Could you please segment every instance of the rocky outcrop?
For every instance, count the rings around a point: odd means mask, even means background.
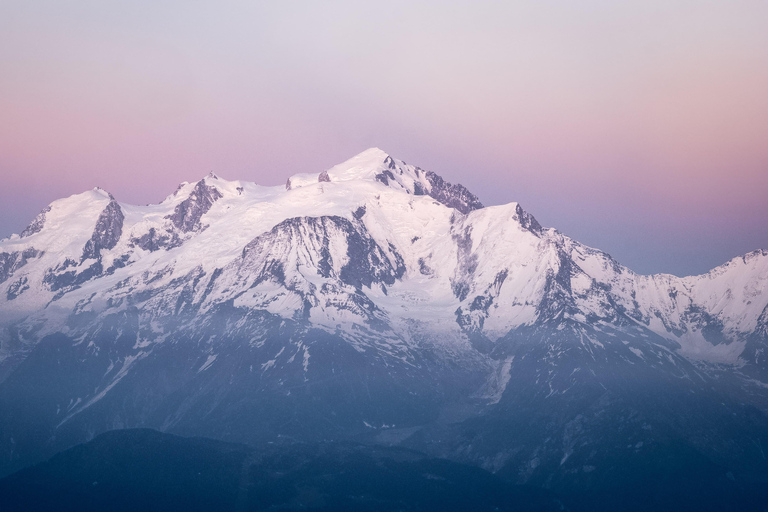
[[[91,259],[99,259],[102,250],[113,249],[121,237],[124,219],[124,215],[120,206],[116,200],[112,199],[105,209],[101,213],[97,221],[92,237],[86,244],[83,251],[82,260]]]
[[[202,180],[197,183],[189,197],[176,206],[173,213],[167,217],[177,229],[185,233],[199,230],[201,227],[200,221],[203,215],[209,211],[215,201],[221,198],[222,195],[217,188],[206,184],[205,180]]]
[[[466,214],[471,211],[483,208],[483,205],[478,198],[467,189],[460,184],[451,184],[438,175],[431,171],[427,171],[425,176],[432,188],[427,192],[420,186],[414,193],[422,196],[425,192],[439,202]]]
[[[130,238],[131,246],[138,247],[146,251],[153,252],[162,249],[169,249],[180,246],[182,242],[177,233],[160,230],[153,227],[146,233],[141,236]]]
[[[533,215],[527,212],[518,204],[516,207],[516,217],[520,223],[523,228],[533,233],[538,235],[541,233],[542,229],[541,225],[538,222]]]
[[[26,276],[22,276],[22,277],[11,283],[7,290],[6,295],[8,301],[13,300],[19,296],[25,291],[29,288],[28,279]]]
[[[288,219],[275,226],[271,231],[256,238],[244,248],[241,268],[247,268],[247,274],[258,276],[262,280],[270,276],[282,283],[289,277],[299,272],[299,267],[309,269],[315,268],[321,277],[338,279],[343,283],[359,289],[363,286],[369,287],[375,283],[392,284],[406,272],[402,256],[391,246],[384,250],[370,235],[362,222],[354,222],[338,216],[317,217],[300,217]],[[294,268],[286,268],[286,264],[293,264]]]
[[[20,235],[23,238],[39,232],[43,229],[45,222],[46,218],[46,214],[51,211],[51,206],[47,206],[46,208],[42,210],[30,224],[24,229]]]
[[[20,268],[27,264],[28,260],[41,256],[43,253],[32,248],[29,248],[22,251],[8,252],[0,252],[0,283],[4,282]]]

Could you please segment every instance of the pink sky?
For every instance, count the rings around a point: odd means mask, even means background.
[[[2,2],[0,12],[0,237],[21,230],[49,201],[99,185],[129,203],[156,202],[172,191],[178,182],[197,180],[212,169],[226,178],[280,185],[292,173],[320,171],[372,145],[468,186],[488,205],[518,200],[543,223],[607,252],[639,272],[699,273],[749,250],[768,247],[768,5],[761,1],[632,1],[624,2],[388,2],[375,7],[354,2],[280,2],[265,6],[250,2],[134,2],[118,7],[101,2]]]

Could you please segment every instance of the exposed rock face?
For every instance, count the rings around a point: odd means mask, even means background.
[[[466,299],[471,287],[471,283],[473,280],[473,275],[478,265],[478,256],[472,252],[472,231],[471,227],[466,227],[462,230],[451,235],[457,247],[457,265],[451,283],[453,293],[455,297],[462,301]]]
[[[375,176],[375,179],[380,182],[386,186],[388,186],[390,181],[394,181],[395,177],[391,170],[387,169],[379,173]]]
[[[85,242],[80,257],[69,256],[44,271],[41,282],[50,291],[57,292],[60,296],[67,291],[77,288],[85,282],[105,274],[105,269],[107,274],[124,265],[127,257],[114,258],[110,267],[106,270],[103,261],[103,252],[115,248],[122,236],[125,216],[119,203],[110,195],[110,201],[98,216],[90,238]],[[15,283],[7,292],[9,299],[18,297],[21,293],[29,287],[28,280],[24,279]]]
[[[173,214],[168,216],[174,226],[181,231],[185,233],[201,229],[200,221],[201,217],[209,211],[214,202],[222,197],[221,193],[214,186],[210,186],[206,184],[205,180],[201,180],[195,187],[189,197],[177,205]]]
[[[40,212],[37,216],[28,227],[24,229],[20,235],[23,238],[39,232],[43,229],[45,222],[47,213],[50,212],[51,208],[52,207],[48,206]]]
[[[299,298],[303,305],[296,311],[300,318],[308,318],[310,308],[325,305],[334,309],[350,311],[375,323],[379,322],[376,305],[363,293],[363,287],[370,288],[375,285],[391,285],[405,273],[405,267],[402,256],[392,247],[383,248],[371,236],[363,223],[334,216],[316,218],[306,217],[288,219],[275,226],[270,232],[261,235],[245,246],[241,260],[232,264],[238,275],[238,288],[246,287],[253,290],[268,289],[277,285],[284,287]]]
[[[67,259],[61,264],[53,268],[47,270],[42,282],[48,286],[49,290],[62,293],[76,288],[88,281],[103,274],[104,268],[100,258],[85,268],[78,268],[78,264],[75,260]]]
[[[18,251],[10,253],[6,252],[0,252],[0,283],[5,281],[15,272],[24,266],[30,259],[38,257],[42,255],[42,251],[38,251],[33,248],[29,248],[22,251]]]
[[[13,282],[8,288],[6,294],[7,300],[11,301],[16,298],[29,288],[28,282],[28,278],[26,276],[22,276],[22,277]]]
[[[390,249],[390,255],[372,238],[363,224],[335,216],[317,218],[305,217],[287,219],[274,227],[271,231],[256,238],[244,248],[240,272],[250,276],[271,276],[283,285],[286,279],[298,274],[301,268],[317,268],[321,277],[338,279],[343,283],[358,288],[365,286],[369,288],[375,283],[392,284],[406,272],[401,255]],[[292,268],[285,268],[288,262],[292,263]]]
[[[516,207],[516,215],[520,222],[523,227],[533,233],[537,234],[541,233],[542,229],[541,225],[538,222],[533,215],[523,210],[523,208],[518,204]]]
[[[182,242],[177,233],[159,230],[153,227],[147,232],[139,237],[135,237],[130,240],[132,244],[146,251],[153,252],[162,249],[169,249],[180,246]]]
[[[433,172],[428,171],[425,178],[430,182],[431,188],[429,195],[440,202],[465,214],[484,207],[477,197],[460,184],[452,184],[443,180],[443,178]],[[419,190],[423,195],[423,189]]]
[[[647,468],[671,439],[696,456],[691,459],[763,479],[768,467],[754,446],[768,446],[768,252],[756,251],[697,277],[639,276],[603,253],[542,226],[517,203],[485,207],[465,189],[373,149],[325,172],[292,176],[289,189],[209,178],[184,186],[158,206],[121,207],[100,190],[55,202],[40,236],[0,240],[0,400],[0,471],[118,426],[147,426],[189,435],[214,435],[256,444],[283,439],[352,439],[373,443],[398,444],[481,465],[521,483],[561,484],[609,480],[624,467]]]
[[[117,243],[122,235],[122,231],[124,219],[124,215],[118,202],[112,199],[99,217],[91,239],[86,244],[83,251],[82,260],[91,259],[99,259],[102,250],[112,249]]]

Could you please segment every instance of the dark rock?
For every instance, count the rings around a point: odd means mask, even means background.
[[[102,275],[104,269],[100,258],[83,271],[72,270],[62,271],[70,265],[75,267],[77,263],[67,259],[64,264],[59,266],[54,269],[49,269],[43,277],[43,283],[47,285],[51,291],[59,291],[64,292],[78,287],[82,284],[89,280]]]
[[[138,237],[132,237],[131,242],[132,246],[137,246],[146,251],[153,252],[162,249],[162,248],[169,249],[180,246],[182,242],[177,232],[159,232],[153,227],[146,233]]]
[[[25,265],[30,259],[42,256],[43,252],[35,250],[34,248],[28,248],[22,251],[15,251],[10,253],[4,252],[0,252],[0,283],[5,281],[16,271]]]
[[[22,238],[29,236],[38,232],[43,229],[47,213],[50,212],[51,208],[52,207],[48,206],[41,211],[27,228],[24,229],[20,235]]]
[[[124,219],[124,215],[118,202],[113,199],[102,212],[97,221],[94,231],[90,240],[85,244],[81,261],[88,259],[100,259],[101,251],[111,249],[116,245],[122,234],[122,230]]]
[[[457,210],[464,214],[484,207],[478,198],[463,186],[459,184],[452,184],[446,181],[441,177],[433,172],[427,171],[425,176],[432,187],[428,194],[439,202]]]
[[[477,255],[472,253],[472,248],[471,227],[466,227],[462,233],[454,233],[452,236],[457,246],[457,256],[458,264],[455,276],[451,280],[452,291],[457,298],[462,301],[466,298],[470,290],[471,278],[477,267],[478,263]]]
[[[7,300],[13,300],[23,293],[25,290],[29,289],[28,280],[26,276],[23,276],[11,284],[8,288],[6,296],[7,296]]]
[[[201,228],[200,221],[203,215],[209,211],[215,201],[223,197],[216,187],[207,185],[204,180],[200,180],[196,185],[188,198],[183,201],[176,206],[173,214],[167,216],[175,227],[185,233],[198,230]]]
[[[388,155],[385,159],[384,162],[390,170],[394,171],[396,168],[396,164],[394,160],[391,156]]]
[[[114,259],[110,267],[106,269],[106,274],[109,275],[113,274],[117,269],[125,267],[128,263],[130,259],[130,254],[124,254],[119,257]]]
[[[385,185],[389,185],[389,180],[395,181],[395,178],[392,172],[388,169],[380,173],[375,176],[375,179]]]
[[[419,258],[418,262],[419,266],[419,270],[422,275],[432,275],[434,272],[432,268],[428,266],[424,258]]]
[[[369,234],[363,223],[350,221],[338,216],[315,217],[300,217],[288,219],[275,226],[270,232],[261,235],[249,243],[243,250],[244,264],[258,261],[259,267],[252,270],[256,275],[278,277],[284,276],[282,254],[288,248],[303,245],[307,253],[317,255],[317,267],[322,277],[333,277],[331,271],[333,267],[329,249],[330,237],[342,235],[346,239],[347,249],[347,262],[341,269],[337,277],[343,282],[358,288],[365,286],[369,287],[374,283],[382,283],[390,285],[405,273],[405,266],[402,256],[391,245],[387,248],[396,260],[393,266],[385,252]],[[278,268],[282,270],[278,274],[274,273]]]
[[[527,212],[518,204],[516,207],[516,215],[522,227],[531,232],[537,235],[540,235],[542,231],[542,227],[534,217],[534,216]]]

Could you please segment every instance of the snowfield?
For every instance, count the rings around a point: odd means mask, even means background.
[[[252,183],[223,180],[212,173],[196,183],[184,183],[160,204],[140,207],[116,202],[106,191],[96,189],[53,202],[24,233],[0,241],[0,322],[38,326],[40,333],[65,330],[68,314],[86,308],[99,314],[137,306],[147,322],[172,313],[190,278],[207,284],[195,287],[192,300],[202,312],[230,300],[238,307],[267,311],[289,319],[302,318],[327,331],[369,329],[372,321],[380,322],[398,343],[419,344],[424,332],[447,351],[467,348],[468,333],[480,334],[492,344],[512,330],[533,324],[554,312],[541,306],[558,303],[561,314],[581,323],[612,322],[620,315],[677,344],[677,352],[692,360],[740,365],[754,356],[745,352],[747,337],[766,323],[768,299],[768,253],[760,250],[735,259],[703,275],[681,278],[669,275],[639,276],[604,253],[585,246],[552,229],[544,229],[516,203],[485,208],[469,191],[372,148],[324,172],[291,176],[285,186],[265,187]],[[0,357],[7,357],[11,350],[4,346]]]

